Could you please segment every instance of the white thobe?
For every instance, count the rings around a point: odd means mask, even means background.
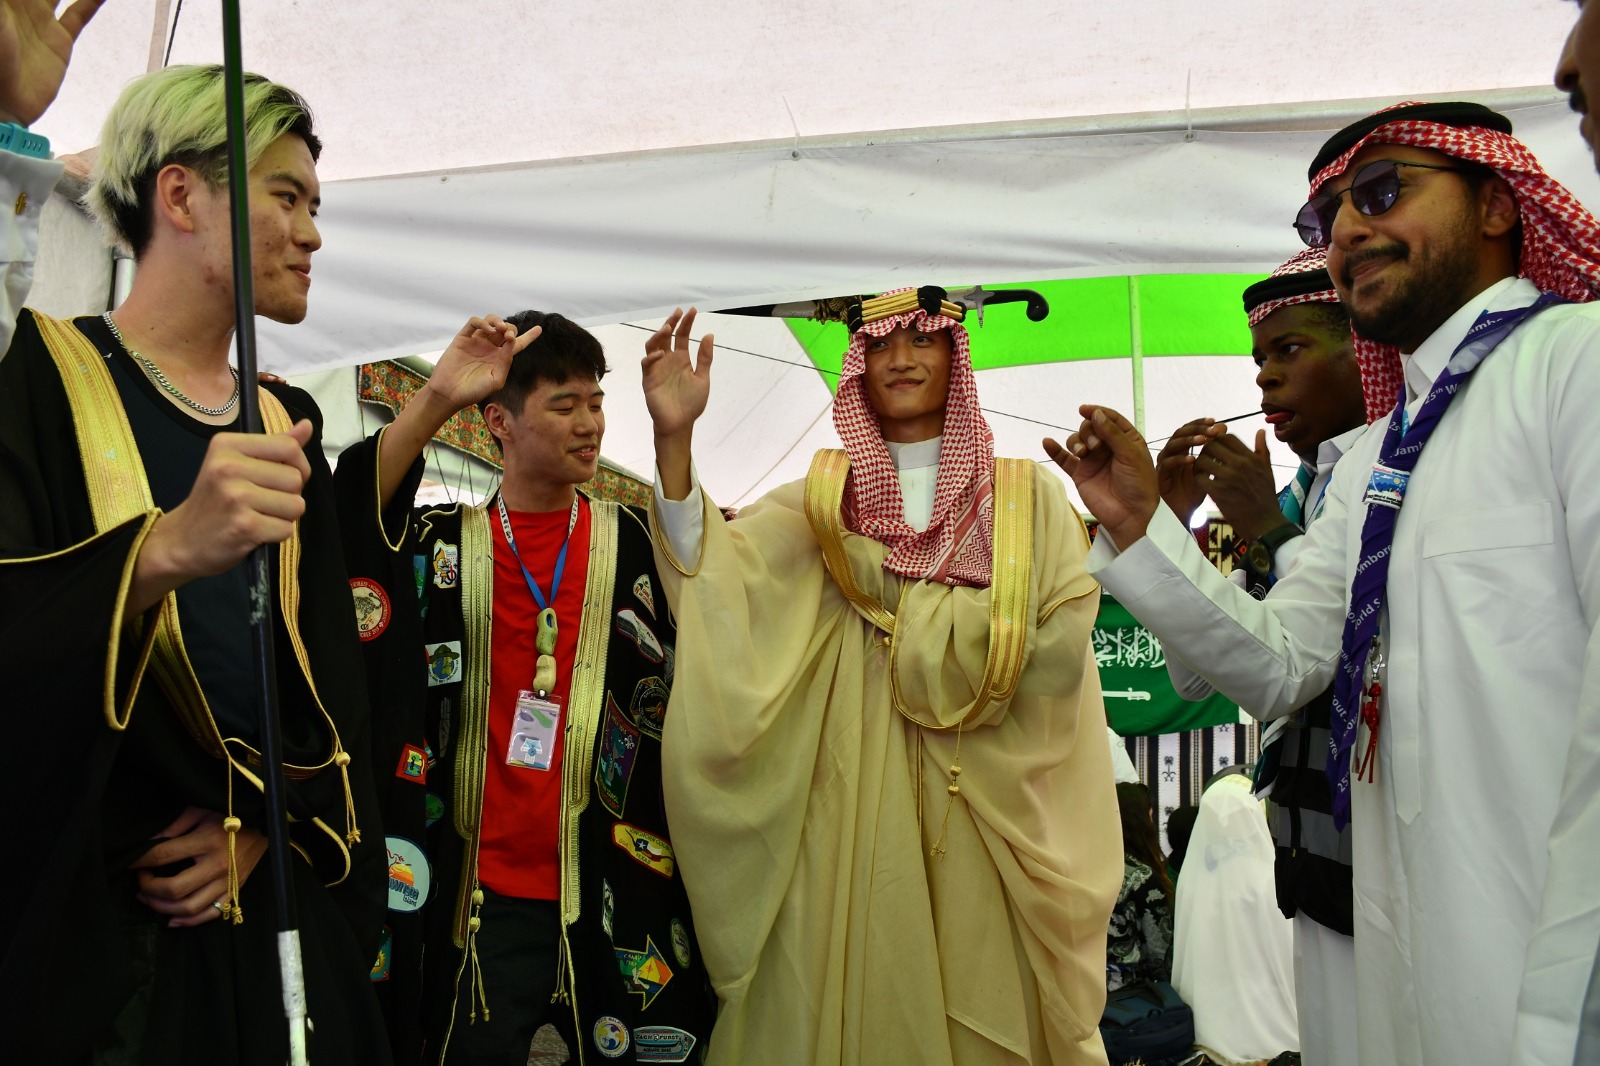
[[[1353,785],[1354,911],[1360,1051],[1362,1066],[1456,1066],[1461,1063],[1570,1066],[1582,1000],[1600,937],[1600,648],[1594,638],[1600,592],[1600,304],[1554,307],[1520,325],[1479,368],[1439,425],[1417,464],[1396,526],[1382,627],[1387,656],[1376,780]],[[1303,540],[1295,565],[1264,603],[1253,600],[1212,568],[1172,512],[1160,507],[1145,537],[1122,553],[1103,535],[1090,555],[1090,571],[1155,634],[1239,703],[1275,715],[1300,704],[1330,683],[1338,660],[1351,571],[1359,557],[1365,483],[1384,437],[1380,421],[1335,469],[1323,515]],[[1538,293],[1527,281],[1506,279],[1470,300],[1405,361],[1411,413],[1481,311],[1528,305]]]
[[[38,246],[38,230],[42,210],[63,170],[63,164],[0,150],[0,217],[5,218],[0,230],[0,359],[8,348],[17,317],[26,300],[32,281]]]
[[[1294,916],[1294,976],[1301,1059],[1304,1066],[1358,1066],[1356,985],[1354,979],[1354,943],[1352,937],[1326,928],[1302,912]],[[1317,520],[1336,464],[1368,429],[1365,424],[1322,442],[1318,447],[1314,475],[1303,507],[1307,530]],[[1168,672],[1176,691],[1185,699],[1198,700],[1210,697],[1215,689],[1169,648],[1167,658]],[[1295,537],[1283,543],[1274,554],[1273,579],[1280,580],[1290,572],[1305,537]],[[1243,571],[1236,568],[1230,578],[1243,588]],[[1278,708],[1282,713],[1271,716],[1280,719],[1294,708]],[[1269,716],[1244,708],[1246,712],[1264,720]]]

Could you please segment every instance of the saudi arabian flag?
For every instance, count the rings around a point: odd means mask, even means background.
[[[1166,658],[1159,640],[1135,620],[1125,607],[1109,595],[1103,593],[1099,613],[1092,633],[1093,649],[1098,664],[1109,725],[1121,736],[1168,734],[1239,722],[1239,707],[1219,694],[1197,702],[1182,699],[1174,690],[1166,669]]]

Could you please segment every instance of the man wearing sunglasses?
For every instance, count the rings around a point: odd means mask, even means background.
[[[1145,444],[1120,414],[1090,405],[1066,448],[1046,442],[1103,524],[1090,564],[1105,585],[1173,651],[1241,704],[1280,713],[1334,682],[1329,769],[1336,821],[1352,823],[1359,1057],[1362,1064],[1572,1063],[1583,995],[1600,936],[1600,742],[1600,651],[1594,636],[1600,597],[1600,445],[1592,426],[1600,401],[1600,306],[1585,306],[1600,289],[1600,224],[1511,137],[1505,118],[1471,104],[1405,104],[1365,118],[1332,137],[1310,167],[1312,197],[1295,222],[1308,244],[1328,246],[1328,270],[1349,312],[1372,427],[1335,470],[1322,517],[1305,536],[1293,569],[1258,603],[1209,568],[1187,532],[1161,504]]]

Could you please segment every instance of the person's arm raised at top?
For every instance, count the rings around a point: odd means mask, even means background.
[[[539,336],[543,329],[536,326],[520,337],[515,327],[493,314],[469,319],[437,362],[433,373],[382,434],[379,461],[379,488],[380,510],[388,507],[409,469],[445,422],[462,410],[495,394],[505,383],[513,357]]]
[[[677,309],[646,342],[642,368],[645,399],[653,422],[656,460],[660,480],[659,489],[664,499],[677,502],[687,498],[691,490],[691,443],[694,423],[705,410],[709,395],[714,339],[710,333],[702,337],[693,361],[690,356],[690,334],[697,311],[692,307],[686,312]]]
[[[64,78],[74,45],[83,29],[105,0],[77,0],[58,18],[55,13],[58,0],[0,0],[0,123],[13,122],[28,127],[40,118],[55,99]]]

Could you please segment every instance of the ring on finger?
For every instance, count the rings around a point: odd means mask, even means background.
[[[225,914],[225,909],[223,901],[219,899],[212,902],[212,907],[215,908],[219,915]]]

